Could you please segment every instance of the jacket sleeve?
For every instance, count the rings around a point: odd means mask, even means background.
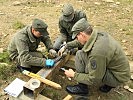
[[[94,84],[98,84],[98,83],[102,82],[102,80],[105,74],[106,70],[106,60],[105,56],[100,55],[96,55],[91,57],[90,56],[89,61],[86,67],[85,72],[86,73],[80,73],[76,72],[74,76],[74,78],[76,81],[90,85]]]
[[[20,60],[30,65],[35,66],[44,66],[45,64],[45,59],[44,58],[34,57],[31,55],[30,55],[29,51],[29,47],[27,41],[20,38],[15,38],[15,41],[17,42],[15,42],[17,50],[18,50],[18,55],[19,53],[18,58],[19,56]]]
[[[60,33],[64,35],[65,36],[67,36],[68,32],[67,31],[63,26],[63,23],[60,17],[59,22],[59,29]]]
[[[48,50],[48,51],[53,48],[53,46],[51,40],[49,36],[45,36],[47,37],[42,37],[41,40],[45,45]]]
[[[82,48],[84,46],[76,39],[70,42],[67,42],[67,49],[71,49],[79,47]]]
[[[79,19],[84,18],[87,20],[86,14],[82,11],[78,11],[79,13],[78,14],[80,15],[77,15],[81,18]]]

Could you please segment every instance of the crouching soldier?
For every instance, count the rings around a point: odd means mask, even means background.
[[[119,43],[111,36],[107,33],[103,32],[101,32],[91,27],[91,25],[85,20],[87,19],[82,18],[73,26],[72,31],[73,32],[72,39],[77,38],[77,39],[83,46],[82,50],[77,51],[76,55],[75,60],[76,71],[71,70],[73,69],[65,70],[65,73],[67,75],[65,76],[74,78],[79,84],[75,85],[70,85],[66,87],[67,92],[73,94],[88,94],[89,92],[88,86],[91,86],[100,85],[99,90],[106,93],[110,91],[111,89],[116,87],[130,80],[130,69],[128,60]],[[102,84],[102,85],[99,84],[103,83]]]
[[[53,49],[52,43],[50,39],[49,34],[47,30],[47,26],[48,27],[46,23],[39,19],[34,19],[32,23],[32,25],[27,26],[16,33],[9,44],[8,49],[8,50],[11,60],[17,62],[17,67],[21,70],[25,69],[28,70],[32,69],[32,66],[40,67],[38,66],[44,67],[51,66],[51,68],[54,64],[53,60],[50,59],[46,60],[41,52],[37,51],[38,46],[40,42],[43,42],[47,49],[48,49],[49,53],[53,55],[54,56],[56,56],[56,51],[54,50]],[[47,65],[49,61],[50,60],[52,65]]]

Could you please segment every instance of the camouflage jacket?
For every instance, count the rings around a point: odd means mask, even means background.
[[[120,83],[127,82],[130,78],[130,69],[128,60],[119,43],[113,38],[108,34],[103,32],[99,32],[96,30],[94,30],[90,38],[86,43],[82,49],[86,54],[87,52],[88,57],[87,63],[85,71],[85,73],[78,73],[76,72],[73,78],[79,82],[83,82],[84,84],[87,80],[87,84],[88,82],[90,86],[91,85],[95,82],[99,81],[102,82],[102,80],[105,74],[107,69],[111,71],[111,72],[114,76]]]
[[[71,22],[67,22],[63,20],[63,16],[60,17],[59,22],[59,27],[61,35],[62,35],[67,38],[67,42],[70,41],[72,41],[72,34],[71,30],[73,26],[76,22],[82,18],[86,18],[87,20],[86,15],[83,11],[75,11],[75,15],[73,21]]]
[[[34,37],[31,32],[31,26],[26,26],[26,27],[22,29],[18,32],[15,35],[12,39],[8,47],[9,55],[10,53],[10,57],[13,61],[18,55],[23,61],[25,61],[30,65],[44,66],[45,62],[44,58],[33,57],[33,56],[28,53],[31,52],[35,52],[38,47],[39,43],[42,42],[43,42],[48,50],[52,48],[52,44],[49,36],[37,38]]]

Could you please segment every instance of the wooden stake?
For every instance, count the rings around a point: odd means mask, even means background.
[[[49,80],[44,78],[39,75],[33,73],[26,70],[25,69],[22,73],[32,78],[38,79],[39,80],[47,85],[51,86],[57,89],[61,89],[61,86],[58,84]]]
[[[71,100],[72,98],[72,96],[71,95],[67,95],[63,100]]]

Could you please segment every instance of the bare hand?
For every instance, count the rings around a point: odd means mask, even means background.
[[[67,70],[65,70],[65,75],[68,77],[74,77],[75,72],[71,69]]]

